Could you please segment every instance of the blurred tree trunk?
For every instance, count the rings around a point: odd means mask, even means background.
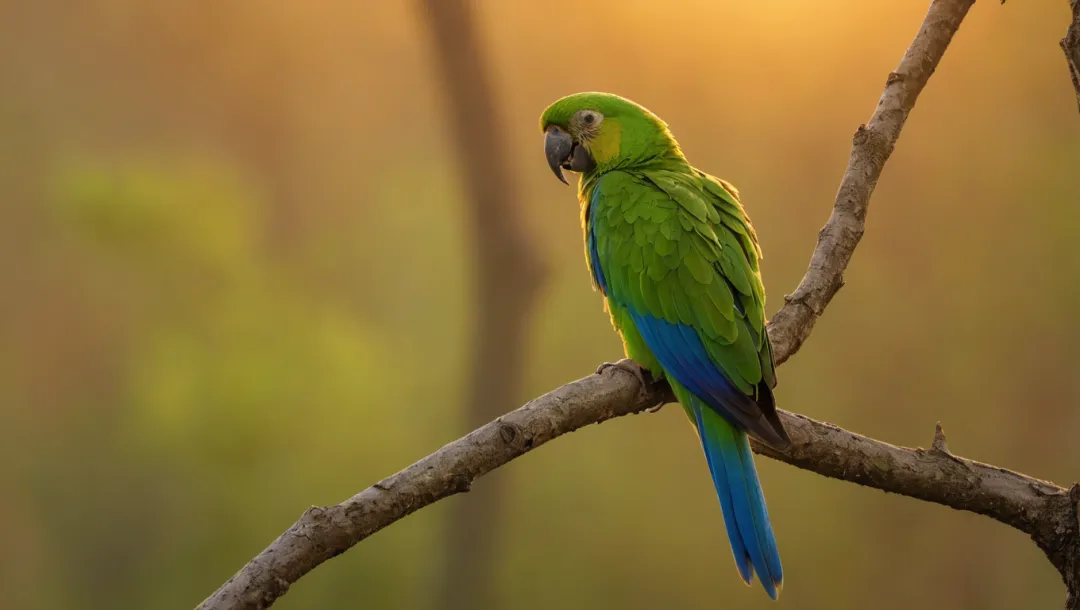
[[[475,261],[475,291],[471,364],[464,404],[467,411],[463,430],[471,430],[498,416],[519,402],[528,320],[544,274],[542,266],[533,251],[519,213],[520,194],[506,159],[499,109],[483,61],[471,9],[466,0],[421,0],[421,9],[431,34],[435,65],[443,84],[453,146],[468,201]],[[496,478],[476,487],[473,493],[454,502],[445,533],[443,566],[434,607],[448,610],[486,610],[498,607],[495,579],[497,533],[501,530],[502,479]]]

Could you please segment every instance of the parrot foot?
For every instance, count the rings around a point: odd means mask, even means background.
[[[610,368],[619,368],[634,375],[640,383],[640,389],[639,391],[643,398],[651,395],[655,381],[648,371],[632,360],[627,357],[616,362],[606,362],[601,364],[596,370],[596,374],[601,374],[606,370]],[[663,407],[664,403],[662,402],[645,410],[652,414],[658,411]]]

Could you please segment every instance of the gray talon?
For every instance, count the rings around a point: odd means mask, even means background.
[[[633,374],[640,382],[643,388],[647,388],[650,382],[646,379],[644,369],[632,360],[625,358],[613,363],[609,362],[602,363],[597,369],[595,373],[600,374],[609,368],[615,367]]]
[[[654,383],[649,372],[644,369],[631,359],[625,358],[613,363],[609,362],[602,363],[597,369],[596,373],[601,374],[606,370],[613,367],[621,369],[634,375],[640,381],[640,393],[644,396],[648,396],[651,392]],[[664,403],[646,409],[647,412],[652,413],[658,412]]]

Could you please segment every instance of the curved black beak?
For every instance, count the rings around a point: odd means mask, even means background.
[[[551,125],[546,129],[545,146],[545,153],[549,166],[555,175],[565,184],[569,184],[563,175],[562,170],[566,169],[581,173],[593,170],[596,166],[595,162],[585,147],[574,141],[570,134],[557,125]]]
[[[545,154],[550,168],[558,179],[565,184],[569,184],[563,175],[562,170],[564,166],[569,170],[569,164],[575,145],[570,135],[557,125],[551,125],[546,129],[545,144]]]

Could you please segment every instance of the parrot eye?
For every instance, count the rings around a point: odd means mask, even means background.
[[[590,131],[601,123],[604,117],[598,112],[594,110],[580,110],[573,118],[571,122],[580,128],[584,128]]]

